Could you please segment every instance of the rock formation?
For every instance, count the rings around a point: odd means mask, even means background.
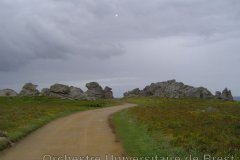
[[[96,82],[89,82],[91,83],[87,83],[86,86],[88,89],[86,92],[88,99],[91,100],[101,99],[105,98],[105,95],[103,90],[101,86]]]
[[[111,88],[107,86],[106,86],[103,91],[103,88],[96,82],[89,82],[91,83],[87,83],[86,86],[88,90],[84,93],[87,95],[87,99],[90,100],[105,99],[113,99],[113,95],[112,88]]]
[[[215,94],[215,98],[220,99],[226,100],[229,101],[233,101],[233,97],[230,89],[229,91],[226,87],[222,92],[222,93],[219,91],[218,90]]]
[[[66,85],[60,84],[55,84],[51,86],[50,87],[49,92],[49,96],[60,97],[69,97],[70,91],[70,87]]]
[[[71,86],[70,88],[69,86],[62,84],[55,84],[51,86],[50,85],[50,89],[46,89],[46,88],[42,90],[42,95],[47,96],[59,97],[63,98],[72,99],[81,100],[86,99],[86,96],[83,91],[79,88]]]
[[[26,83],[23,87],[20,93],[19,92],[19,96],[38,96],[39,95],[39,91],[36,89],[37,87],[38,86],[31,83]]]
[[[17,92],[11,89],[3,89],[5,90],[0,90],[0,96],[17,96],[18,95]]]
[[[222,92],[222,99],[226,100],[233,101],[233,97],[230,89],[229,91],[226,87]]]
[[[40,93],[40,96],[50,96],[50,89],[46,88],[43,88]]]
[[[131,91],[127,92],[124,93],[124,97],[139,96],[154,96],[158,97],[175,98],[202,98],[200,99],[212,98],[214,97],[211,92],[207,89],[203,87],[199,87],[197,88],[190,86],[183,84],[185,83],[180,82],[176,82],[176,80],[171,80],[162,82],[154,83],[150,84],[152,85],[146,86],[143,90],[139,90],[138,88]]]
[[[107,99],[113,99],[113,95],[112,88],[111,88],[107,86],[104,88],[104,98]]]
[[[221,98],[222,94],[220,91],[216,91],[215,94],[215,98],[218,99],[222,99],[222,96]]]
[[[113,97],[113,95],[112,88],[108,87],[108,86],[104,88],[104,91],[102,88],[97,82],[89,82],[91,83],[87,83],[86,86],[88,89],[85,93],[79,88],[72,86],[65,85],[63,84],[59,84],[57,83],[51,86],[49,87],[51,88],[43,88],[39,94],[39,91],[35,88],[38,86],[31,84],[33,83],[28,83],[24,85],[22,90],[20,93],[21,96],[48,96],[64,98],[68,99],[83,100],[88,100],[107,99],[112,99]],[[1,93],[0,91],[0,97],[2,92],[4,96],[5,94],[6,93],[2,91]]]
[[[107,99],[113,99],[113,95],[112,88],[106,86],[103,91],[103,88],[96,82],[91,82],[86,84],[86,87],[89,89],[85,92],[79,88],[72,86],[61,84],[56,83],[56,84],[50,86],[50,88],[43,88],[40,93],[37,89],[37,85],[35,85],[31,83],[26,83],[23,87],[20,93],[19,92],[19,96],[47,96],[58,97],[66,99],[83,100],[88,100]],[[0,90],[0,96],[16,96],[18,95],[14,90],[8,89],[3,89],[5,90]]]
[[[141,92],[139,88],[135,88],[137,89],[134,89],[130,91],[124,93],[124,97],[134,97],[142,95],[141,94]]]
[[[87,99],[87,97],[85,93],[79,88],[71,86],[70,89],[69,97],[70,97],[77,100],[83,100]]]

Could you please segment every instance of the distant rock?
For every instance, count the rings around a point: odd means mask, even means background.
[[[228,101],[233,101],[234,99],[232,95],[231,90],[228,90],[226,87],[222,92],[218,91],[216,91],[215,96],[216,99],[220,99]]]
[[[51,86],[50,87],[50,94],[55,93],[55,94],[64,95],[68,95],[70,92],[70,87],[66,85],[62,84],[55,84]]]
[[[87,97],[85,93],[79,88],[72,86],[71,85],[70,90],[69,97],[77,100],[83,100],[87,99]]]
[[[194,87],[187,93],[189,94],[188,97],[199,98],[203,99],[212,98],[214,97],[212,93],[206,88],[202,87],[194,88]]]
[[[62,84],[59,84],[57,83],[51,86],[50,87],[49,92],[49,96],[56,97],[65,98],[69,99],[67,98],[71,98],[69,97],[70,91],[70,87],[66,85]]]
[[[89,89],[85,92],[83,92],[83,90],[79,88],[72,86],[61,84],[56,83],[56,84],[50,86],[50,88],[43,88],[40,93],[37,89],[37,85],[35,85],[31,83],[26,83],[19,94],[19,96],[31,96],[29,97],[36,96],[44,96],[59,97],[64,99],[79,100],[88,100],[107,99],[113,99],[113,95],[112,88],[106,86],[103,91],[103,88],[96,82],[91,82],[86,84],[86,87]],[[3,89],[5,90],[0,90],[0,96],[17,96],[18,94],[14,90],[8,89]]]
[[[20,93],[19,92],[19,96],[38,96],[40,92],[36,89],[37,87],[38,86],[31,83],[26,83],[23,87]]]
[[[86,86],[88,90],[84,93],[87,95],[87,99],[90,100],[105,99],[111,99],[115,98],[113,96],[112,88],[111,88],[107,86],[106,86],[103,91],[103,88],[96,82],[89,82],[91,83],[87,83]]]
[[[40,93],[40,96],[50,96],[50,89],[46,88],[43,88]]]
[[[105,94],[101,86],[96,82],[89,82],[91,83],[87,83],[86,86],[86,87],[89,89],[85,92],[89,100],[90,100],[104,99],[105,98]]]
[[[18,95],[17,92],[11,89],[3,89],[5,90],[0,90],[0,96],[17,96]]]
[[[186,85],[184,83],[180,82],[176,82],[176,80],[170,80],[168,81],[161,82],[155,83],[153,83],[147,86],[142,90],[141,90],[138,88],[135,89],[131,91],[127,92],[124,93],[124,97],[141,96],[154,96],[158,97],[175,98],[202,98],[200,99],[212,98],[214,97],[211,92],[207,89],[203,87],[198,87],[198,88]]]
[[[222,96],[221,98],[222,94],[220,91],[216,91],[215,94],[215,98],[218,99],[222,99]]]
[[[68,99],[83,100],[87,99],[86,94],[79,88],[73,86],[69,87],[69,86],[62,84],[57,84],[59,83],[55,84],[49,87],[51,88],[49,89],[46,88],[42,90],[41,94],[44,96],[50,96],[63,98]]]
[[[104,88],[104,98],[107,99],[113,99],[114,98],[113,95],[112,88],[111,88],[107,86]]]
[[[134,97],[142,95],[141,94],[141,92],[139,88],[136,88],[132,90],[124,93],[124,97]]]
[[[229,91],[226,87],[222,92],[222,99],[226,100],[233,101],[233,97],[230,89]]]

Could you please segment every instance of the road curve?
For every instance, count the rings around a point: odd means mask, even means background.
[[[4,152],[0,152],[0,160],[68,160],[81,160],[97,160],[105,158],[106,155],[122,156],[123,152],[122,145],[118,142],[116,142],[116,138],[111,129],[108,123],[108,119],[110,115],[114,113],[123,109],[135,106],[134,104],[123,104],[123,105],[87,111],[76,113],[66,117],[53,121],[41,128],[31,134],[17,144],[13,147],[3,151]]]

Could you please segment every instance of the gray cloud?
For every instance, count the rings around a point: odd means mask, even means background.
[[[171,0],[152,0],[148,1],[130,0],[44,0],[40,1],[34,0],[1,0],[0,5],[0,87],[11,86],[16,86],[28,81],[34,81],[44,87],[57,81],[62,82],[82,83],[88,80],[99,80],[115,87],[118,94],[128,87],[140,87],[148,83],[173,78],[185,81],[194,85],[205,85],[210,87],[213,91],[221,87],[228,86],[234,88],[234,92],[240,95],[240,88],[236,88],[239,73],[236,69],[240,58],[239,54],[240,30],[240,2],[236,0]]]
[[[95,21],[96,17],[93,17],[85,5],[81,6],[82,2],[77,3],[73,1],[69,2],[63,1],[51,1],[45,0],[42,4],[42,2],[26,0],[25,1],[11,2],[6,1],[0,2],[1,9],[0,18],[4,20],[0,22],[2,29],[0,41],[5,43],[1,43],[1,54],[3,54],[3,58],[1,60],[2,64],[0,70],[4,71],[18,68],[30,61],[41,58],[46,59],[63,59],[72,54],[79,54],[83,56],[93,56],[103,58],[107,58],[116,55],[122,54],[123,50],[119,44],[111,41],[113,40],[104,40],[104,37],[98,37],[91,29],[93,23],[88,21]],[[11,62],[12,57],[23,57],[15,61]],[[97,23],[95,28],[97,30]],[[6,54],[9,56],[4,56]]]

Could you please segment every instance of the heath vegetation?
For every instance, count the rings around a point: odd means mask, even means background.
[[[105,107],[121,103],[116,100],[95,100],[97,101],[71,100],[49,97],[0,97],[0,131],[7,133],[8,139],[13,142],[17,141],[28,134],[47,123],[52,120],[75,112],[87,110],[94,109],[101,107]],[[9,143],[4,139],[0,139],[0,149],[4,149]]]
[[[215,156],[225,156],[229,155],[238,156],[240,155],[240,103],[238,102],[227,101],[212,99],[200,100],[202,99],[169,99],[148,97],[148,98],[139,97],[137,98],[131,98],[125,99],[129,102],[139,104],[139,106],[121,112],[116,114],[113,119],[115,125],[118,133],[123,142],[125,149],[130,155],[141,156],[151,155],[168,156],[177,156],[184,157],[191,154],[199,157],[206,153]]]

